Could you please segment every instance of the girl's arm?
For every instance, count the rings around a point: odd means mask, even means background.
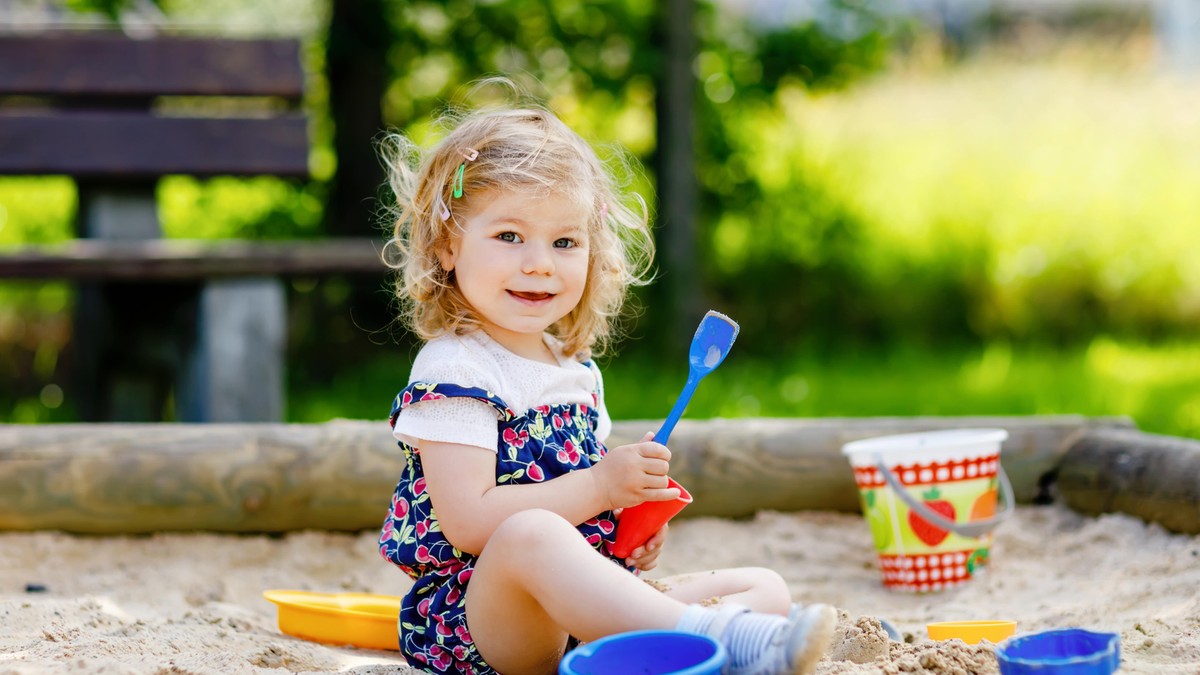
[[[640,442],[614,448],[598,464],[540,483],[498,486],[495,482],[496,453],[482,448],[459,444],[421,441],[420,450],[427,487],[443,533],[453,546],[464,552],[478,554],[499,524],[514,513],[534,508],[550,510],[576,525],[606,510],[631,506],[647,501],[669,500],[678,497],[678,489],[667,487],[670,452],[665,446],[651,441],[653,434],[649,433]]]

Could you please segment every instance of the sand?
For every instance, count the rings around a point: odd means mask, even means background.
[[[1200,673],[1200,537],[1173,535],[1128,516],[1083,517],[1060,506],[1022,507],[998,530],[988,573],[957,589],[922,595],[899,594],[882,588],[866,523],[859,515],[820,512],[759,514],[754,520],[682,519],[675,522],[661,567],[648,577],[713,567],[760,565],[778,569],[787,579],[797,600],[830,602],[843,610],[840,630],[818,672],[826,675],[870,673],[999,673],[992,646],[928,641],[924,626],[929,620],[1016,619],[1020,632],[1072,626],[1120,633],[1124,673]],[[351,672],[359,675],[415,673],[393,652],[326,646],[279,633],[275,606],[262,598],[262,590],[273,588],[403,594],[405,577],[377,556],[373,532],[354,534],[303,532],[279,537],[173,533],[144,537],[82,537],[45,532],[0,534],[0,673],[208,673]],[[889,642],[873,617],[886,617],[905,634],[907,642]],[[46,587],[28,592],[27,584]]]

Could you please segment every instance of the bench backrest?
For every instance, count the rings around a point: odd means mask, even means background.
[[[105,33],[49,33],[32,36],[0,35],[0,174],[19,175],[63,174],[85,179],[145,181],[169,174],[308,176],[307,120],[297,110],[304,82],[297,40],[247,40],[171,37],[136,39]]]

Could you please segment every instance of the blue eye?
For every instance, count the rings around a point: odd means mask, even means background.
[[[497,238],[504,242],[515,243],[520,241],[519,237],[516,233],[512,232],[504,232],[496,236]]]
[[[554,241],[554,247],[557,248],[567,249],[568,248],[573,248],[577,246],[576,242],[574,240],[567,238],[562,238]]]

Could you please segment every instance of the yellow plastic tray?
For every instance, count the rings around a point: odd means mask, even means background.
[[[402,598],[397,596],[357,593],[325,593],[289,590],[268,590],[263,593],[264,598],[277,605],[279,630],[283,633],[304,639],[335,645],[348,645],[377,650],[398,650],[398,616]]]
[[[1015,634],[1016,622],[1009,620],[984,620],[982,621],[959,621],[927,623],[927,629],[930,639],[938,641],[957,638],[968,644],[976,644],[985,639],[995,644]]]

